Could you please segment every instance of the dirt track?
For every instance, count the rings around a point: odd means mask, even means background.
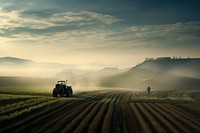
[[[30,112],[28,116],[24,116],[0,125],[1,127],[0,132],[42,132],[60,132],[64,133],[69,132],[73,132],[77,133],[82,132],[92,132],[103,133],[110,132],[114,133],[121,132],[158,132],[162,133],[169,132],[181,133],[185,132],[189,133],[200,132],[200,117],[198,114],[200,111],[200,104],[177,104],[157,103],[133,102],[134,95],[135,94],[127,91],[96,91],[94,92],[88,92],[76,94],[76,98],[59,103],[54,104],[54,106],[49,106],[44,109],[39,110],[34,112]]]

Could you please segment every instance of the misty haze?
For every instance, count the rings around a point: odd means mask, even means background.
[[[142,0],[138,1],[128,0],[121,1],[111,0],[107,1],[77,0],[44,0],[40,1],[14,0],[10,1],[0,0],[0,133],[20,133],[24,132],[33,133],[73,133],[81,133],[155,133],[200,133],[200,51],[200,2],[197,0],[170,1]]]

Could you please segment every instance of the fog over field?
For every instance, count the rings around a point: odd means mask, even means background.
[[[60,79],[67,79],[72,85],[79,86],[127,87],[129,88],[140,87],[144,88],[148,84],[158,86],[154,88],[165,88],[166,84],[171,84],[170,88],[180,88],[181,83],[187,81],[188,85],[195,84],[199,78],[198,64],[180,62],[173,65],[173,61],[163,65],[151,62],[143,62],[148,58],[170,57],[179,59],[181,57],[187,59],[189,56],[191,59],[200,57],[200,44],[199,32],[200,27],[199,2],[195,0],[187,0],[183,2],[176,1],[160,2],[154,0],[150,1],[130,1],[132,0],[118,1],[111,0],[104,2],[99,2],[88,0],[84,2],[80,0],[75,1],[71,0],[67,1],[62,0],[59,2],[52,0],[36,1],[16,0],[12,1],[0,0],[0,16],[1,20],[0,27],[0,76],[45,78]]]
[[[200,133],[200,0],[78,0],[0,0],[0,133],[122,133]]]
[[[31,60],[26,59],[22,59],[11,57],[0,58],[1,70],[1,86],[19,86],[25,86],[37,85],[51,86],[53,87],[57,80],[68,80],[68,84],[72,85],[77,90],[82,90],[83,88],[86,90],[92,90],[88,88],[96,89],[104,87],[119,88],[139,89],[144,90],[147,86],[151,86],[155,90],[177,90],[192,89],[194,90],[199,89],[200,83],[200,58],[193,58],[183,57],[181,58],[163,57],[152,59],[146,59],[141,63],[135,66],[131,66],[130,68],[122,69],[115,67],[111,67],[84,69],[78,69],[76,65],[63,64],[55,63],[41,63],[35,62]],[[73,70],[69,68],[74,67]]]

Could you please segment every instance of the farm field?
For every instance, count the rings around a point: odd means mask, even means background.
[[[150,96],[146,96],[145,92],[126,90],[97,90],[95,91],[76,92],[73,98],[52,98],[50,94],[45,94],[37,95],[38,93],[31,95],[31,93],[20,94],[16,92],[14,93],[1,91],[0,96],[0,132],[15,132],[37,132],[41,133],[46,132],[59,132],[63,133],[72,132],[78,133],[83,132],[90,132],[105,133],[110,132],[114,133],[139,132],[145,132],[149,133],[153,132],[166,133],[164,132],[185,133],[196,133],[200,132],[200,105],[199,98],[200,94],[199,91],[184,91],[180,92],[174,91],[153,91]]]

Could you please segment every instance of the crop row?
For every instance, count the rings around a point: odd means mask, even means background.
[[[200,132],[200,127],[199,120],[191,117],[181,109],[177,108],[173,105],[163,104],[143,103],[131,103],[130,105],[132,109],[133,113],[135,113],[140,124],[141,128],[144,132],[189,132]]]
[[[122,132],[149,132],[147,133],[156,132],[154,133],[160,132],[164,133],[169,132],[177,133],[182,132],[190,133],[195,132],[200,132],[200,120],[198,115],[194,115],[194,114],[190,112],[198,112],[200,108],[200,103],[185,104],[181,103],[174,104],[154,102],[134,102],[134,100],[139,96],[130,91],[121,91],[96,91],[80,93],[75,95],[77,98],[70,99],[61,101],[62,98],[55,99],[42,102],[44,104],[50,102],[56,102],[56,104],[52,104],[43,110],[36,112],[32,111],[33,113],[27,117],[13,123],[13,124],[4,126],[0,132],[44,132],[76,132],[74,133],[83,132],[89,132],[106,133],[113,132],[117,133]],[[34,107],[34,104],[29,108]]]
[[[26,99],[21,100],[19,97],[20,101],[21,102],[17,102],[17,101],[11,104],[6,104],[2,106],[0,106],[0,123],[4,123],[9,120],[16,118],[20,116],[28,113],[43,107],[54,103],[58,101],[59,101],[59,99],[55,99],[46,97],[35,97],[35,96],[30,99],[28,95],[28,99],[24,98]],[[17,100],[15,96],[14,95],[14,99]]]
[[[41,103],[51,100],[54,100],[52,99],[47,98],[43,97],[40,97],[42,98],[38,98],[26,100],[19,102],[11,104],[6,104],[8,105],[2,106],[0,108],[0,115],[8,115],[17,111],[24,110],[22,109],[28,108],[32,106],[34,106]]]

